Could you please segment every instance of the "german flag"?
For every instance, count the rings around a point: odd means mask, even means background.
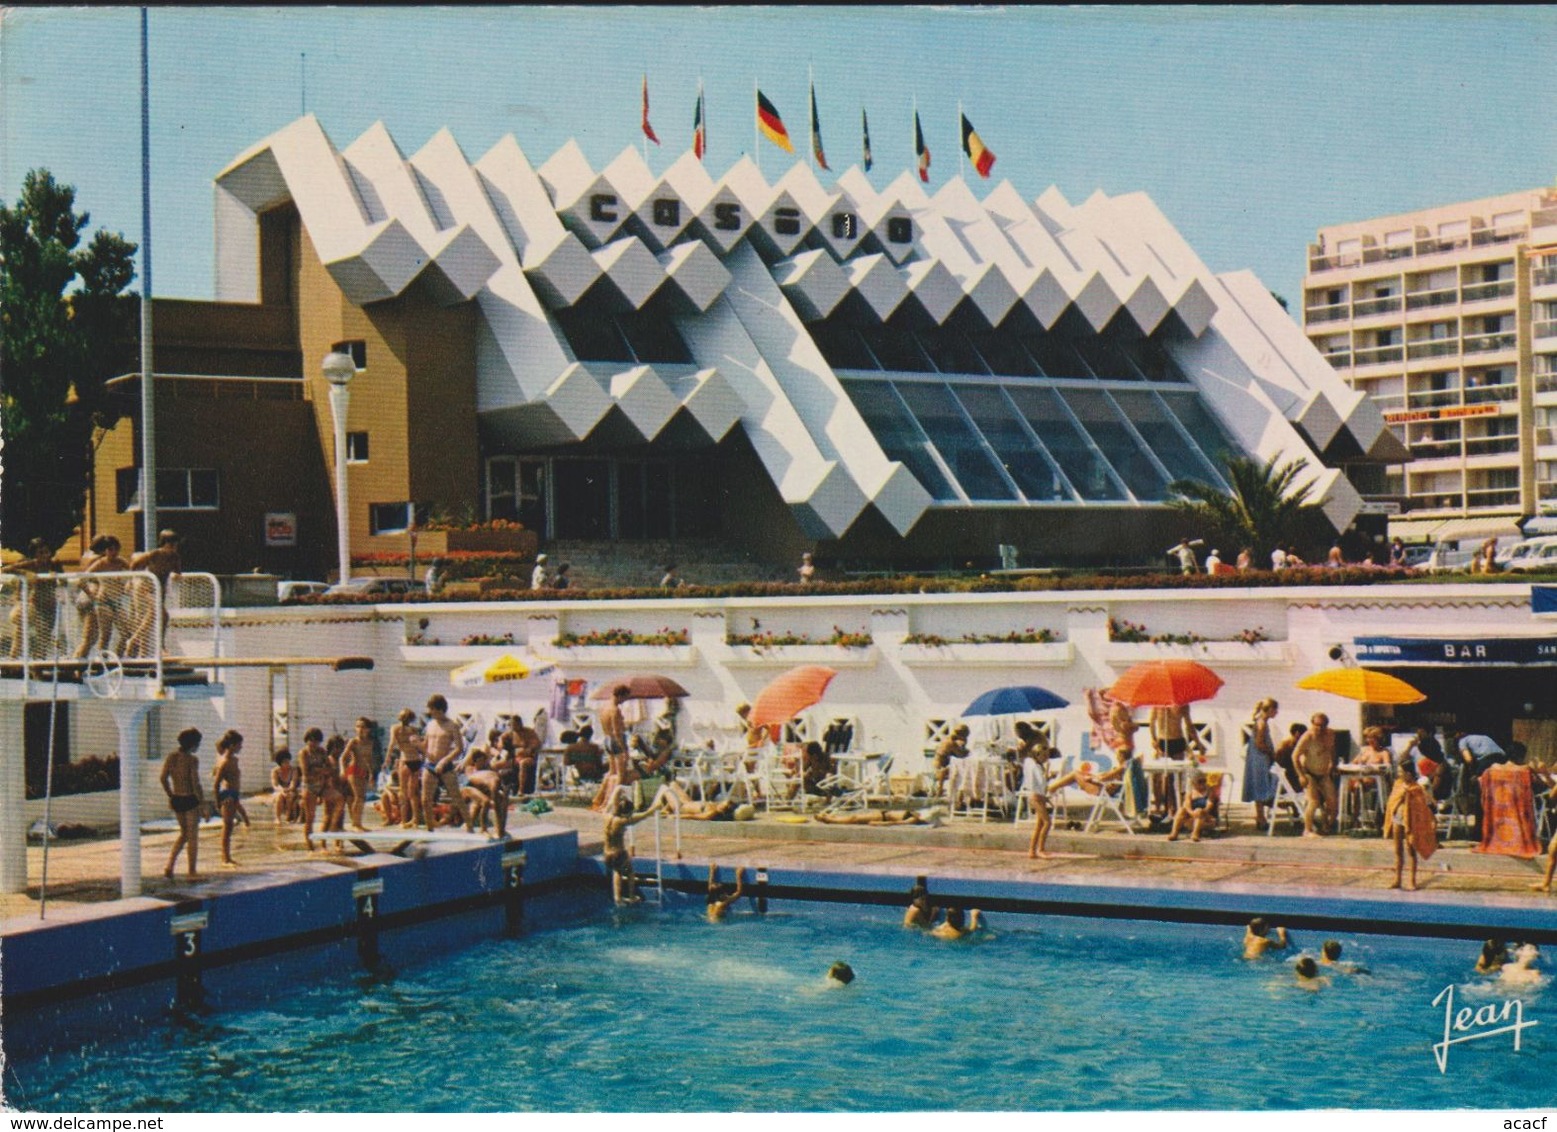
[[[928,183],[931,155],[925,143],[919,116],[916,110],[914,114],[915,138],[915,149],[917,160],[918,174],[921,182]]]
[[[970,159],[981,178],[988,178],[997,156],[986,147],[968,119],[964,114],[961,118],[961,129],[963,149]]]
[[[704,95],[700,88],[696,106],[693,135],[693,151],[696,158],[701,161],[706,153],[706,127],[704,109]]]
[[[649,116],[649,93],[647,87],[647,79],[645,74],[642,85],[642,130],[647,139],[657,145],[661,144],[650,123]]]
[[[775,106],[758,89],[757,96],[757,124],[762,134],[778,147],[792,154],[794,150],[785,126]]]

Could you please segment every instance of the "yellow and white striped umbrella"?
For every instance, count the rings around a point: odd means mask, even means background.
[[[511,654],[504,654],[494,659],[471,662],[452,671],[451,682],[455,687],[472,688],[491,683],[523,680],[532,676],[552,672],[557,666],[555,661],[536,658],[523,660]]]

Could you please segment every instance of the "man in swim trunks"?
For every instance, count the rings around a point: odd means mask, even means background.
[[[624,794],[618,797],[604,822],[603,837],[605,865],[612,878],[613,899],[618,905],[641,901],[637,892],[632,856],[625,843],[626,832],[628,828],[652,816],[658,808],[653,806],[639,813],[634,813],[632,799]]]
[[[427,702],[428,719],[424,732],[427,767],[423,775],[422,804],[426,828],[434,829],[434,807],[440,786],[448,797],[451,810],[448,826],[469,825],[458,780],[457,769],[465,750],[464,737],[459,725],[447,716],[447,700],[440,694],[434,694]]]
[[[935,787],[937,794],[945,790],[952,759],[966,759],[970,753],[966,742],[971,731],[966,724],[958,724],[947,737],[938,746],[934,754]]]
[[[216,803],[222,822],[222,866],[229,869],[238,867],[231,857],[231,840],[233,828],[240,817],[247,828],[251,824],[241,801],[241,781],[238,757],[243,745],[243,736],[235,730],[228,730],[216,742],[218,759],[213,772]]]
[[[127,656],[151,656],[166,640],[168,619],[166,613],[171,583],[182,574],[182,563],[179,549],[181,538],[174,530],[160,531],[157,549],[135,554],[130,561],[131,570],[144,570],[154,575],[160,585],[162,609],[160,636],[156,630],[158,619],[158,607],[150,586],[132,582],[132,599],[137,611],[134,630],[123,648]]]
[[[468,817],[466,829],[473,832],[478,824],[485,834],[488,812],[496,813],[496,837],[500,840],[506,837],[506,828],[510,804],[510,799],[507,788],[498,772],[492,768],[490,752],[485,748],[477,747],[471,750],[467,762],[467,780],[462,792]]]
[[[1293,752],[1293,760],[1309,798],[1304,815],[1304,837],[1320,837],[1314,826],[1317,816],[1328,829],[1334,829],[1337,804],[1337,795],[1334,777],[1335,759],[1335,733],[1330,730],[1328,717],[1323,713],[1315,713],[1310,720],[1310,727],[1299,740]]]
[[[870,810],[842,813],[834,813],[820,812],[814,815],[815,820],[824,824],[853,825],[928,825],[938,824],[938,819],[933,818],[927,819],[922,812],[907,809],[875,811]]]
[[[542,738],[536,730],[525,723],[520,715],[515,714],[510,717],[508,726],[499,741],[514,769],[513,785],[518,794],[525,796],[533,794],[536,788],[536,769],[538,755],[542,747]]]
[[[967,913],[957,906],[946,909],[944,921],[928,933],[935,938],[949,940],[959,940],[981,930],[984,926],[981,920],[981,913],[979,909],[972,909]]]
[[[611,701],[600,708],[595,717],[601,729],[604,748],[608,755],[626,754],[628,750],[625,723],[621,705],[629,698],[631,691],[629,685],[622,684],[613,688]]]
[[[202,799],[202,790],[199,778],[199,763],[195,753],[203,737],[199,730],[191,727],[180,732],[177,738],[178,747],[167,756],[162,767],[159,780],[167,796],[179,829],[163,876],[172,879],[178,854],[187,847],[187,866],[189,879],[197,878],[199,810]]]
[[[304,732],[304,744],[299,755],[300,771],[303,783],[303,805],[305,845],[310,852],[316,848],[312,840],[314,818],[321,803],[325,809],[321,832],[333,829],[345,801],[338,788],[336,771],[323,744],[324,736],[321,728],[313,727]]]
[[[928,890],[921,884],[916,883],[910,893],[910,903],[905,912],[903,923],[904,928],[917,928],[928,929],[933,926],[937,915],[937,910],[930,900]]]
[[[1166,705],[1151,708],[1148,720],[1149,733],[1154,756],[1160,759],[1183,760],[1191,749],[1198,753],[1204,753],[1204,746],[1194,725],[1187,705]],[[1153,775],[1152,789],[1153,795],[1152,816],[1166,820],[1177,808],[1177,796],[1173,776],[1165,771]]]
[[[408,829],[425,824],[422,801],[422,782],[425,753],[421,737],[415,731],[416,714],[413,709],[405,708],[398,713],[396,723],[390,730],[388,748],[392,763],[398,759],[398,772],[402,804],[401,826]]]
[[[710,862],[707,886],[706,915],[709,922],[717,922],[723,920],[731,907],[744,893],[744,868],[736,868],[736,882],[733,888],[719,884],[717,879],[718,869],[716,864]]]

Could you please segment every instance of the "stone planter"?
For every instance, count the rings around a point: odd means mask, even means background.
[[[506,654],[511,654],[522,661],[532,656],[525,643],[521,641],[513,644],[503,645],[400,645],[399,649],[403,662],[409,667],[441,667],[450,669],[468,663],[480,660],[494,660]]]
[[[905,664],[912,666],[969,666],[1067,667],[1072,662],[1074,651],[1070,641],[1040,643],[987,642],[983,643],[955,642],[944,645],[902,644],[898,655]]]
[[[658,645],[612,645],[563,647],[549,646],[548,655],[569,671],[584,667],[595,666],[652,670],[658,667],[689,666],[697,664],[697,652],[693,645],[664,646]]]
[[[879,650],[875,645],[859,648],[822,644],[788,645],[760,649],[753,646],[727,644],[721,660],[725,665],[751,667],[764,666],[787,668],[808,664],[816,664],[834,668],[875,666],[879,657]]]
[[[1288,660],[1287,644],[1283,642],[1262,642],[1252,645],[1239,641],[1209,641],[1196,644],[1155,644],[1148,642],[1111,642],[1104,646],[1104,659],[1111,665],[1125,667],[1144,661],[1159,659],[1189,659],[1214,667],[1272,667],[1285,665]]]

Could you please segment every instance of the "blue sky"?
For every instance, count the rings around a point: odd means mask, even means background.
[[[1031,200],[1052,183],[1075,202],[1101,191],[1147,191],[1215,271],[1249,268],[1290,299],[1298,298],[1305,251],[1318,226],[1551,184],[1557,168],[1549,60],[1557,55],[1557,9],[1547,8],[619,8],[151,9],[154,278],[157,295],[208,298],[212,287],[211,177],[241,150],[298,116],[305,102],[340,148],[380,118],[408,155],[447,125],[472,160],[509,132],[537,166],[572,136],[597,168],[640,139],[639,84],[647,71],[660,148],[649,155],[657,172],[688,146],[698,76],[707,86],[711,172],[717,175],[753,146],[753,80],[778,106],[802,156],[807,148],[806,68],[814,68],[828,161],[839,173],[859,158],[859,110],[869,111],[878,188],[912,165],[911,104],[916,97],[933,157],[931,190],[958,173],[957,101],[998,157],[995,169]],[[139,238],[139,10],[31,8],[0,14],[0,188],[13,201],[25,170],[43,165],[71,184],[96,224]],[[764,140],[761,166],[772,180],[790,159]]]

